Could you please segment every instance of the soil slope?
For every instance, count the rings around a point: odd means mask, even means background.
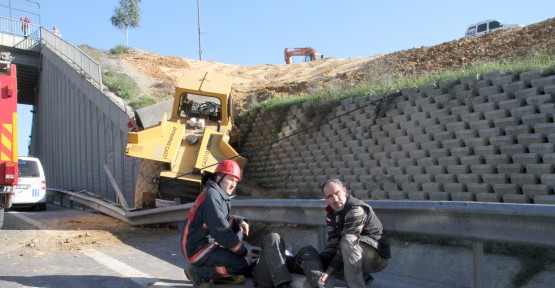
[[[143,85],[149,95],[153,95],[161,99],[169,99],[177,80],[186,69],[196,69],[221,72],[232,76],[234,81],[233,87],[239,110],[253,102],[258,102],[274,96],[307,94],[323,89],[337,89],[362,81],[372,82],[381,79],[440,71],[487,60],[510,60],[533,53],[544,52],[554,53],[555,49],[555,17],[532,25],[494,32],[483,36],[462,38],[434,46],[409,49],[385,55],[343,59],[328,58],[319,61],[294,64],[249,66],[232,65],[207,61],[201,61],[169,56],[163,56],[139,50],[133,50],[118,60],[124,62],[116,65]]]

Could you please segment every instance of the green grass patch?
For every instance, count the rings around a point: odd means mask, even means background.
[[[103,75],[103,83],[114,93],[119,97],[125,100],[129,105],[135,109],[151,105],[157,103],[155,99],[147,95],[142,94],[142,93],[136,82],[129,76],[121,73],[105,72]]]
[[[117,46],[111,49],[110,48],[110,53],[114,55],[120,55],[125,54],[129,52],[130,48],[126,47],[122,45],[117,45]]]
[[[129,105],[135,109],[137,109],[143,107],[152,105],[157,103],[156,99],[153,98],[145,95],[132,99],[129,104]]]
[[[127,75],[121,73],[105,72],[103,75],[103,81],[106,86],[113,92],[120,97],[125,100],[131,100],[140,96],[141,90],[133,79]]]
[[[388,103],[387,98],[394,97],[399,94],[391,92],[404,88],[415,87],[430,84],[436,84],[440,81],[460,78],[464,76],[488,73],[494,71],[500,71],[507,74],[515,74],[526,71],[542,69],[545,75],[555,74],[555,55],[544,53],[532,53],[526,57],[510,61],[492,61],[463,66],[452,70],[435,73],[425,73],[417,77],[392,77],[386,73],[380,78],[374,78],[369,81],[359,83],[355,86],[341,87],[319,91],[309,95],[290,95],[278,97],[274,97],[259,103],[254,103],[243,110],[237,119],[239,123],[247,121],[243,119],[253,111],[257,111],[270,115],[276,115],[274,130],[276,134],[280,132],[281,127],[287,116],[291,106],[298,106],[306,102],[305,115],[311,120],[314,116],[318,120],[324,120],[342,100],[349,98],[364,97],[370,96],[370,100],[375,99],[377,104],[384,105]]]

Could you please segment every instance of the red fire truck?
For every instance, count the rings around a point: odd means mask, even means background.
[[[11,63],[12,58],[9,52],[0,52],[0,147],[0,229],[3,225],[4,219],[4,209],[11,207],[11,197],[14,192],[14,187],[18,182],[17,122],[17,89],[16,66]]]

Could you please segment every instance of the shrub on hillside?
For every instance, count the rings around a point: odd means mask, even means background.
[[[117,45],[117,46],[111,49],[110,52],[111,54],[116,55],[126,54],[129,50],[130,49],[122,45]]]
[[[141,90],[133,79],[127,75],[119,73],[105,72],[103,75],[103,82],[110,90],[123,99],[129,101],[135,98],[139,98],[141,94]]]

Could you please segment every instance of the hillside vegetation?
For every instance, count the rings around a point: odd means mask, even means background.
[[[458,39],[433,46],[409,49],[389,54],[357,58],[338,59],[328,58],[321,61],[309,62],[287,65],[276,65],[244,66],[188,59],[172,56],[163,56],[139,50],[129,49],[126,53],[94,52],[87,52],[100,62],[105,72],[126,74],[133,78],[144,94],[158,101],[170,98],[177,80],[186,69],[196,69],[221,72],[232,76],[234,80],[233,89],[237,104],[237,112],[241,112],[253,103],[259,103],[270,98],[292,95],[307,95],[323,91],[337,91],[363,84],[367,86],[397,86],[408,78],[420,77],[468,67],[479,63],[488,62],[511,61],[536,55],[553,55],[555,51],[555,17],[532,25],[494,32],[480,37],[470,37]]]

